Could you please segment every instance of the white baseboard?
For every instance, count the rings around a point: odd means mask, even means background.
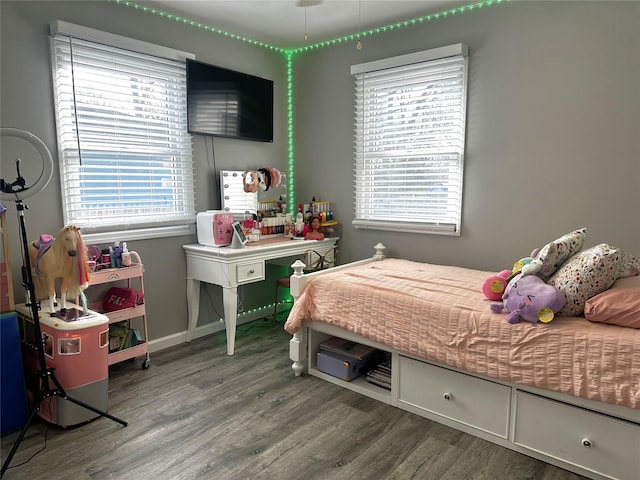
[[[181,332],[153,340],[149,340],[149,352],[152,353],[181,344],[186,342],[186,330]],[[273,305],[256,308],[250,311],[239,313],[237,319],[237,325],[241,325],[258,319],[271,316],[273,311]],[[195,339],[225,330],[224,319],[219,319],[218,321],[196,328],[193,338]],[[288,310],[291,305],[284,303],[278,306],[278,313]]]

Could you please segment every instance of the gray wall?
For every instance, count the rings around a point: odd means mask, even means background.
[[[640,254],[640,2],[508,2],[441,20],[419,27],[407,28],[364,39],[362,51],[355,49],[355,43],[317,50],[297,57],[294,65],[296,145],[297,192],[331,201],[334,212],[344,224],[340,249],[341,261],[367,257],[375,243],[384,242],[392,256],[492,270],[510,268],[514,261],[540,246],[575,228],[588,227],[587,244],[606,242]],[[350,65],[459,42],[467,43],[470,54],[463,212],[461,237],[453,237],[358,230],[350,226],[353,210],[353,82]]]
[[[218,184],[215,173],[221,170],[254,168],[272,166],[286,171],[287,140],[286,123],[286,64],[281,54],[185,26],[109,2],[83,1],[16,2],[3,0],[0,4],[1,36],[1,100],[0,125],[26,129],[41,138],[57,159],[57,151],[48,39],[49,21],[62,20],[194,53],[199,60],[275,80],[274,143],[265,143],[194,136],[193,143],[196,174],[196,199],[198,211],[220,208]],[[145,265],[145,288],[150,340],[159,339],[185,331],[187,326],[185,255],[181,245],[197,242],[195,235],[128,242],[129,249],[139,252]],[[46,189],[25,202],[29,207],[26,216],[28,234],[34,239],[41,233],[56,233],[63,225],[59,177],[56,165],[52,180]],[[8,202],[8,217],[11,243],[10,247],[17,301],[23,301],[24,290],[19,283],[20,250],[15,206]],[[223,312],[220,287],[203,287],[200,324],[204,325],[218,319]],[[243,308],[250,309],[272,301],[273,289],[265,284],[243,287]],[[15,176],[13,165],[15,157],[2,155],[2,178],[13,180]]]
[[[640,2],[535,2],[508,3],[365,39],[361,52],[350,43],[294,56],[296,202],[308,202],[312,196],[329,202],[343,226],[340,259],[341,263],[370,256],[374,243],[384,242],[392,256],[499,271],[537,247],[574,228],[588,227],[587,245],[607,242],[640,255],[640,40]],[[458,42],[469,44],[470,65],[462,236],[450,237],[357,230],[350,226],[353,207],[353,82],[348,69],[354,64]],[[215,170],[272,165],[286,171],[286,81],[284,56],[105,2],[4,2],[0,3],[2,51],[1,92],[1,125],[27,129],[42,138],[56,155],[56,144],[47,35],[49,21],[59,19],[195,53],[198,59],[273,79],[276,83],[275,141],[271,144],[194,137],[198,211],[220,206]],[[183,244],[196,242],[195,237],[175,237],[129,243],[143,257],[151,340],[184,332],[187,322]],[[63,224],[57,171],[50,186],[28,201],[27,225],[31,234],[56,231]],[[219,288],[208,287],[202,296],[200,326],[210,323],[222,310]],[[270,300],[270,284],[248,286],[242,291],[244,308],[252,308]],[[15,275],[20,260],[17,236],[13,235],[11,248]],[[14,208],[9,204],[10,231],[16,232]]]

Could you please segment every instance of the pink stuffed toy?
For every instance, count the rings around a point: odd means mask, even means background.
[[[487,278],[483,283],[482,290],[487,299],[495,301],[500,301],[509,281],[509,277],[512,275],[512,271],[505,269],[497,274]]]
[[[516,262],[511,270],[503,270],[496,275],[491,276],[484,281],[482,288],[482,290],[486,298],[493,301],[500,301],[510,280],[517,274],[521,273],[523,269],[523,266],[531,262],[534,259],[530,257],[525,257]]]
[[[492,312],[499,313],[504,309],[508,310],[507,323],[518,323],[521,318],[535,324],[539,321],[546,323],[551,321],[556,313],[564,306],[566,301],[562,292],[554,287],[545,283],[540,277],[533,275],[523,276],[518,274],[510,280],[502,297],[503,302],[499,304],[494,304],[490,306]]]

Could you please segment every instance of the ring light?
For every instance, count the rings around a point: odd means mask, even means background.
[[[51,179],[53,170],[53,161],[52,156],[49,150],[42,140],[35,135],[25,130],[9,127],[0,127],[0,136],[5,137],[16,137],[26,141],[36,148],[41,157],[42,169],[39,177],[32,185],[28,185],[20,175],[19,168],[19,163],[16,182],[10,183],[6,183],[2,178],[2,189],[0,189],[0,198],[4,200],[19,201],[32,196],[38,193],[46,187]]]

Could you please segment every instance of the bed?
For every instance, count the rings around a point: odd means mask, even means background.
[[[290,287],[295,301],[284,328],[291,334],[290,353],[295,374],[307,373],[373,398],[591,478],[640,479],[640,329],[593,322],[582,316],[558,316],[548,324],[506,323],[505,315],[492,313],[480,287],[491,272],[385,258],[384,246],[379,244],[372,258],[306,275],[301,272],[305,264],[296,261]],[[347,382],[321,372],[315,364],[320,343],[332,337],[338,337],[375,347],[391,357],[391,389],[385,389],[366,381],[363,377]]]

